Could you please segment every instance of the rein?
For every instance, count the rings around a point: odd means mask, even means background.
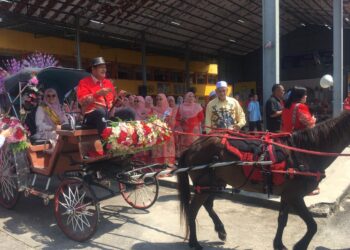
[[[289,133],[277,133],[263,132],[259,132],[262,134],[262,138],[257,137],[252,135],[247,135],[239,132],[235,132],[235,134],[240,135],[242,135],[242,137],[233,136],[226,134],[225,135],[212,133],[213,134],[197,134],[178,131],[172,131],[177,134],[196,136],[203,137],[215,137],[231,139],[240,140],[259,140],[267,144],[271,144],[291,151],[303,153],[313,155],[323,156],[326,157],[349,156],[350,156],[350,153],[341,153],[325,152],[303,149],[287,145],[272,141],[271,139],[276,138],[290,137],[292,135]],[[268,139],[264,139],[264,138],[267,134]],[[232,132],[231,130],[230,133]]]

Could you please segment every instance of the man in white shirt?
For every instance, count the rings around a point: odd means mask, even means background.
[[[207,133],[208,133],[215,128],[239,130],[246,124],[246,121],[244,112],[238,101],[231,97],[227,97],[227,90],[228,90],[226,81],[220,81],[216,83],[216,98],[209,102],[206,108],[206,113],[205,124]]]

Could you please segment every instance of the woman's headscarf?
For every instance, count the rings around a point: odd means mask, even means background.
[[[133,109],[134,109],[134,101],[136,96],[132,95],[131,94],[128,98],[129,102],[129,107]]]
[[[153,108],[154,104],[154,101],[152,97],[150,96],[146,96],[145,99],[145,107],[148,108]]]
[[[175,98],[173,96],[169,96],[167,97],[168,103],[170,106],[170,101],[173,101],[174,103],[174,107],[170,107],[173,108],[176,106]]]
[[[61,125],[66,119],[65,114],[62,109],[56,90],[52,88],[50,88],[45,90],[44,95],[43,103],[52,110],[54,111],[59,118],[61,122]],[[50,93],[56,96],[55,98],[55,102],[51,104],[48,101],[47,95],[49,94]]]
[[[201,105],[195,102],[195,98],[189,98],[191,97],[189,96],[194,94],[192,92],[188,92],[185,94],[184,103],[181,105],[180,105],[179,109],[181,113],[182,118],[186,119],[189,118],[196,116],[203,108],[202,109]]]
[[[153,98],[150,96],[146,96],[145,99],[145,107],[147,114],[150,114],[151,113],[154,106],[153,102]]]
[[[178,96],[177,99],[177,105],[181,105],[183,102],[184,101],[182,96]]]
[[[147,112],[145,108],[145,99],[141,96],[137,96],[134,100],[134,107],[136,115],[136,120],[142,120],[146,119],[147,115]]]
[[[162,118],[166,110],[167,111],[169,108],[171,113],[171,108],[170,110],[169,105],[166,97],[165,94],[161,93],[159,93],[156,97],[156,104],[153,108],[153,109],[159,118]],[[160,97],[161,99],[161,101],[159,103],[158,100]]]

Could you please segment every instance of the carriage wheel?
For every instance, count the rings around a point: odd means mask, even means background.
[[[154,204],[158,197],[159,189],[159,184],[157,179],[153,177],[148,177],[144,179],[134,179],[130,176],[128,181],[119,182],[119,189],[122,196],[128,204],[134,208],[139,209],[148,209]],[[148,168],[133,172],[132,175],[136,175],[153,171],[149,168]]]
[[[79,179],[68,178],[63,180],[56,192],[55,197],[55,204],[54,211],[57,223],[60,228],[65,234],[68,237],[73,240],[81,242],[90,239],[96,231],[99,218],[99,206],[91,189],[86,183]]]
[[[14,156],[12,150],[5,144],[0,150],[0,205],[8,209],[13,208],[16,204],[19,198],[19,194],[16,169]]]

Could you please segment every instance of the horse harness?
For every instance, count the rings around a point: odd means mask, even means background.
[[[251,177],[260,173],[255,172],[259,170],[262,177],[263,187],[263,192],[268,194],[268,196],[273,193],[274,180],[273,176],[272,167],[273,165],[283,164],[279,166],[285,170],[285,175],[281,176],[279,181],[281,185],[287,177],[293,180],[294,176],[295,170],[305,171],[304,165],[300,164],[295,155],[290,152],[288,153],[281,148],[277,147],[270,143],[268,143],[274,139],[269,133],[263,135],[260,139],[258,138],[251,140],[231,140],[229,133],[222,137],[221,143],[230,153],[239,157],[243,161],[260,161],[269,160],[273,162],[273,164],[267,167],[259,164],[254,165],[253,164],[249,170],[244,169],[244,168],[249,166],[243,166],[243,172],[245,170],[246,179],[240,186],[233,188],[232,193],[234,192],[238,193],[240,189],[244,187],[249,181],[254,182]],[[210,186],[203,186],[198,184],[200,179],[209,173],[205,172],[196,179],[193,184],[195,193],[199,194],[203,193],[224,191],[226,185],[217,185],[215,177],[215,169],[209,167],[210,182]],[[213,161],[214,164],[220,159],[217,155]],[[293,142],[288,142],[289,144]]]

